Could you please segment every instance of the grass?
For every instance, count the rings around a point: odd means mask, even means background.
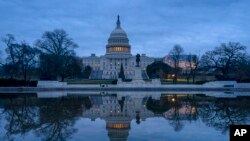
[[[80,80],[67,80],[66,82],[69,84],[116,84],[116,80],[109,80],[105,79],[99,80],[95,80],[84,79]],[[172,79],[166,80],[167,79],[163,80],[160,82],[163,84],[173,84],[173,83]],[[177,84],[187,84],[187,81],[184,79],[178,79]],[[147,82],[153,81],[151,80],[144,80]],[[190,80],[190,84],[192,83]]]
[[[199,76],[197,75],[195,79],[195,83],[198,84],[202,84],[209,81],[212,81],[217,80],[213,77],[215,76]],[[181,77],[177,79],[177,83],[176,84],[193,84],[193,82],[192,78],[189,79],[189,83],[187,81],[186,77]],[[164,84],[173,84],[173,79],[165,79],[161,80],[161,83]]]
[[[67,83],[70,84],[112,84],[116,83],[116,80],[105,80],[107,79],[99,80],[95,80],[83,79],[81,80],[67,80]]]
[[[65,81],[69,84],[84,84],[82,85],[87,84],[117,84],[117,80],[113,79],[103,79],[97,80],[81,79],[69,79]],[[214,80],[214,77],[205,77],[197,76],[196,79],[196,83],[199,84],[201,84],[206,81],[203,80],[209,81]],[[187,83],[187,81],[185,77],[183,77],[178,79],[176,84],[193,84],[192,81],[192,79],[189,80],[189,83]],[[162,81],[161,79],[161,84],[165,85],[166,84],[173,84],[173,79],[163,79]],[[150,79],[149,80],[145,80],[143,81],[149,82],[153,80]]]
[[[177,79],[177,83],[176,84],[192,84],[192,80],[189,81],[189,83],[187,83],[187,80],[185,79]],[[162,82],[160,83],[165,84],[173,84],[173,79],[165,79],[160,81]]]

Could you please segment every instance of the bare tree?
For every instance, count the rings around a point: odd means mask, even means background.
[[[36,42],[36,46],[38,47],[45,53],[59,55],[70,55],[74,54],[74,50],[72,50],[78,47],[79,46],[75,43],[74,43],[72,38],[68,37],[68,34],[62,29],[56,29],[53,31],[48,31],[43,34],[41,39]]]
[[[26,43],[22,43],[20,46],[19,53],[17,57],[18,57],[18,64],[20,69],[19,70],[22,75],[24,80],[26,81],[27,79],[27,75],[31,73],[32,68],[35,68],[35,66],[37,62],[38,61],[37,56],[38,51],[34,48],[30,46]]]
[[[188,84],[190,79],[190,78],[192,74],[192,69],[193,65],[192,56],[190,53],[189,56],[188,54],[185,62],[185,68],[187,68],[186,73],[186,78]]]
[[[40,60],[42,61],[41,62],[46,64],[50,64],[52,63],[54,65],[48,65],[40,64],[40,67],[46,66],[50,68],[55,68],[51,70],[53,70],[56,76],[54,77],[60,76],[62,81],[64,80],[65,73],[64,73],[68,66],[68,63],[70,58],[69,56],[75,56],[74,49],[78,47],[79,46],[75,43],[73,41],[64,30],[60,29],[56,29],[53,31],[48,31],[43,34],[41,39],[36,42],[36,45],[42,52],[47,58],[47,60]],[[46,70],[46,68],[42,68],[41,70]],[[49,56],[51,58],[52,57],[53,59],[48,59]],[[48,60],[51,61],[53,62],[50,62],[46,61]]]
[[[228,42],[230,43],[225,43],[221,44],[221,46],[215,48],[214,50],[206,52],[202,57],[202,66],[208,68],[215,68],[215,69],[220,71],[225,79],[227,79],[229,78],[228,74],[232,71],[236,69],[246,58],[246,47],[237,42]]]
[[[195,79],[196,75],[200,60],[200,57],[196,55],[191,55],[190,53],[187,57],[186,66],[187,67],[189,72],[188,71],[187,77],[187,81],[189,84],[189,80],[191,76],[192,78],[192,82],[195,83]]]
[[[180,71],[180,65],[179,67],[181,56],[182,55],[184,51],[182,47],[179,45],[175,45],[171,51],[169,53],[169,59],[171,60],[171,64],[173,64],[174,70],[174,76],[173,83],[176,83],[177,81],[178,75]]]
[[[5,71],[9,73],[10,77],[13,78],[16,76],[22,76],[24,80],[27,80],[27,76],[29,75],[32,68],[34,68],[35,64],[37,60],[36,56],[37,54],[37,50],[26,43],[24,42],[20,43],[16,43],[15,39],[13,35],[8,34],[6,38],[3,39],[3,40],[7,47],[6,50],[7,55],[6,64],[4,65]]]
[[[5,38],[2,39],[2,41],[6,44],[7,48],[6,49],[6,53],[8,54],[8,58],[11,63],[14,64],[18,61],[15,60],[15,54],[16,50],[15,46],[16,44],[15,37],[11,34],[7,34]]]
[[[2,39],[2,40],[5,44],[7,48],[6,48],[5,52],[6,50],[7,55],[6,64],[4,64],[4,69],[8,71],[4,71],[7,72],[8,72],[8,75],[9,73],[11,79],[13,79],[17,74],[18,68],[17,70],[16,63],[17,65],[17,60],[15,56],[15,55],[17,51],[15,40],[14,36],[10,34],[7,34],[5,38]]]

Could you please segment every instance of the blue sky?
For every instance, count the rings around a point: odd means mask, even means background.
[[[239,42],[248,47],[248,52],[250,52],[250,7],[250,0],[104,0],[12,0],[0,0],[0,38],[2,38],[8,33],[15,35],[18,41],[25,41],[31,44],[41,37],[44,31],[51,31],[57,28],[63,28],[70,35],[79,46],[76,50],[77,55],[82,56],[88,56],[92,53],[99,55],[105,54],[105,48],[110,32],[115,28],[116,16],[119,14],[121,18],[121,26],[127,32],[132,48],[132,54],[145,53],[149,56],[161,57],[167,54],[172,47],[176,44],[180,44],[184,49],[186,53],[198,53],[203,54],[205,51],[210,50],[224,42],[232,41]],[[4,52],[5,45],[0,43],[2,52]]]

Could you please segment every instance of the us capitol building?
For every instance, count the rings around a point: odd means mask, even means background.
[[[136,56],[131,54],[131,45],[129,44],[129,40],[127,35],[125,31],[121,28],[121,23],[118,15],[115,29],[111,32],[110,36],[108,39],[108,43],[106,46],[106,54],[99,57],[94,54],[91,54],[91,56],[82,58],[83,64],[85,66],[89,66],[92,68],[92,72],[90,78],[93,79],[117,79],[120,71],[121,65],[123,65],[125,77],[127,79],[131,79],[135,76]],[[153,63],[156,58],[146,56],[145,54],[141,54],[140,61],[140,67],[142,71],[142,76],[143,76],[147,77],[146,73],[146,69],[147,65]]]

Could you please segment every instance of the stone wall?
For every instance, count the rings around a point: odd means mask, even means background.
[[[67,86],[67,82],[52,81],[38,81],[37,87],[60,87]]]

